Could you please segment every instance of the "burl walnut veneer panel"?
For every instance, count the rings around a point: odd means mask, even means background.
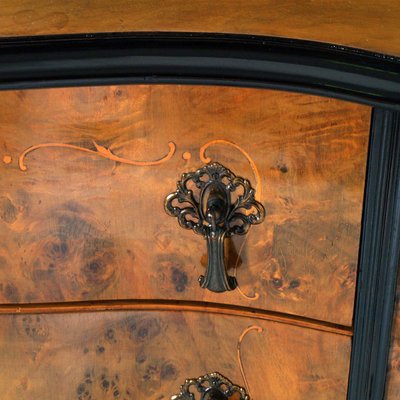
[[[217,371],[231,379],[236,384],[246,386],[253,400],[310,400],[345,400],[346,394],[351,337],[296,327],[289,325],[246,318],[191,312],[115,312],[103,313],[0,315],[0,391],[4,399],[30,400],[35,399],[47,400],[132,399],[169,399],[171,395],[178,393],[186,378],[194,378],[209,372]]]
[[[288,313],[349,325],[352,319],[369,128],[370,108],[337,100],[307,95],[265,90],[217,87],[171,86],[137,86],[73,88],[1,92],[0,97],[0,298],[3,303],[51,302],[105,299],[169,299],[210,301],[248,306]],[[206,266],[206,243],[203,238],[179,227],[176,220],[166,215],[163,206],[164,197],[174,190],[182,172],[194,170],[211,160],[218,161],[240,176],[248,178],[257,189],[257,198],[264,204],[267,214],[265,223],[252,227],[246,237],[234,237],[227,245],[229,273],[236,275],[241,289],[217,295],[199,288],[197,280]]]

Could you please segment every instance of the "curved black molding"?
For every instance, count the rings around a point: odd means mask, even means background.
[[[305,92],[339,98],[371,105],[400,110],[400,58],[335,45],[288,39],[242,35],[176,33],[130,33],[126,34],[102,34],[8,38],[0,39],[0,89],[11,89],[137,83],[173,83],[226,85],[280,89]]]
[[[400,256],[400,113],[379,109],[374,109],[372,119],[363,218],[354,321],[353,320],[354,331],[348,396],[348,400],[383,400],[385,390],[393,315],[396,293],[397,274]]]

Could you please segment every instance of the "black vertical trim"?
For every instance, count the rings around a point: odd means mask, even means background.
[[[379,109],[373,109],[372,119],[363,220],[360,256],[354,322],[354,330],[348,396],[348,400],[382,400],[384,396],[396,289],[396,280],[400,251],[400,113]]]

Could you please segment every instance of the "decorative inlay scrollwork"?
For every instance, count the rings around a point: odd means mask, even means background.
[[[247,334],[251,331],[255,330],[259,333],[263,333],[263,329],[260,326],[256,325],[251,325],[243,331],[239,338],[237,345],[237,357],[240,370],[245,384],[245,388],[246,388],[249,395],[251,398],[248,381],[244,370],[241,354],[241,347],[243,340]]]
[[[260,174],[256,165],[252,158],[247,151],[245,151],[242,147],[235,143],[224,139],[216,139],[208,142],[200,148],[199,154],[200,158],[203,163],[209,163],[213,160],[205,155],[207,149],[211,146],[218,144],[223,144],[231,146],[235,148],[241,152],[245,157],[248,161],[253,171],[256,181],[255,188],[257,192],[256,199],[262,199],[262,194],[261,179]]]
[[[6,164],[11,164],[12,162],[12,157],[9,155],[4,155],[3,158],[3,163]]]
[[[116,155],[112,153],[110,149],[100,145],[93,141],[94,146],[96,150],[94,150],[79,146],[70,144],[62,143],[45,143],[32,146],[28,148],[20,154],[18,163],[20,170],[24,171],[28,170],[25,164],[25,159],[28,154],[38,149],[43,148],[55,147],[62,148],[67,148],[76,150],[92,154],[114,161],[125,164],[139,166],[151,166],[161,164],[171,159],[175,152],[176,148],[175,143],[171,142],[168,143],[169,147],[169,152],[165,156],[160,159],[153,161],[142,161],[130,160]]]
[[[171,397],[171,400],[193,400],[197,399],[195,393],[199,393],[199,400],[229,400],[232,396],[236,395],[235,399],[242,400],[250,400],[251,398],[248,382],[245,374],[241,356],[241,347],[244,337],[251,331],[255,330],[259,333],[263,333],[263,329],[257,325],[251,325],[242,332],[238,340],[237,347],[237,357],[240,370],[243,380],[245,384],[245,388],[235,385],[230,381],[219,373],[215,372],[207,374],[198,378],[187,379],[181,387],[180,393]],[[240,397],[236,397],[238,393]]]

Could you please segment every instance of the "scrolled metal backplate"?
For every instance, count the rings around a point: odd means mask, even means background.
[[[171,397],[171,400],[228,400],[235,394],[235,400],[250,400],[244,389],[231,383],[227,378],[216,372],[213,373],[207,374],[196,379],[187,379],[181,387],[180,393]],[[198,398],[192,390],[193,389],[199,394]]]
[[[237,176],[220,164],[215,162],[206,165],[194,172],[182,174],[181,180],[177,182],[177,190],[166,197],[164,206],[166,211],[169,215],[177,218],[180,226],[186,229],[191,229],[196,233],[204,236],[207,240],[208,254],[208,264],[206,274],[199,277],[200,286],[215,292],[222,292],[235,289],[237,285],[236,278],[227,275],[224,260],[224,241],[226,237],[246,234],[251,225],[258,224],[264,220],[265,210],[261,203],[255,200],[255,191],[248,180]]]

